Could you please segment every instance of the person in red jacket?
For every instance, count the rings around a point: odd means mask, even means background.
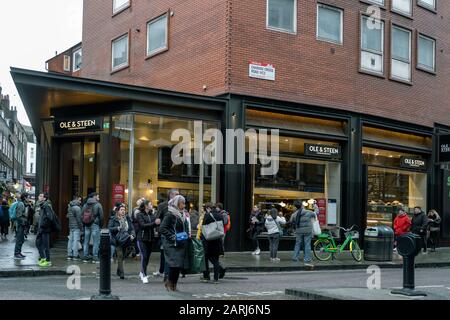
[[[398,213],[398,214],[394,220],[394,228],[395,238],[396,238],[404,234],[409,232],[411,227],[411,220],[408,216],[404,210],[400,209]],[[396,245],[396,240],[395,242],[395,247]]]

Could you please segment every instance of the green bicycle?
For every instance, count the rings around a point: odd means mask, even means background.
[[[359,232],[352,230],[357,226],[353,225],[350,229],[339,227],[340,230],[343,230],[346,238],[342,245],[336,245],[336,244],[332,235],[331,232],[323,233],[318,236],[318,240],[314,243],[313,250],[314,255],[318,260],[323,261],[327,261],[334,257],[335,254],[338,254],[343,252],[348,245],[349,249],[353,258],[359,263],[362,259],[362,252],[358,244]]]

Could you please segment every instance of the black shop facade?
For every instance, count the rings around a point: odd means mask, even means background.
[[[410,215],[415,206],[421,206],[424,210],[437,209],[443,219],[442,237],[450,234],[446,222],[450,223],[450,187],[441,183],[446,179],[450,180],[450,167],[439,159],[439,137],[450,131],[446,127],[424,128],[393,121],[328,109],[244,96],[205,97],[19,69],[12,69],[11,73],[28,114],[38,141],[36,184],[38,192],[48,192],[63,224],[63,229],[58,238],[64,239],[67,233],[66,208],[74,193],[84,197],[93,192],[99,192],[106,215],[118,200],[134,208],[139,197],[149,199],[155,205],[166,199],[169,189],[176,188],[187,198],[189,209],[198,210],[205,202],[222,202],[231,215],[232,228],[225,243],[228,251],[251,251],[251,242],[248,236],[250,210],[257,204],[264,213],[274,206],[289,220],[294,210],[293,200],[315,201],[320,208],[319,218],[322,228],[333,230],[355,224],[361,231],[372,225],[391,225],[399,208],[405,208]],[[248,131],[279,130],[279,169],[275,175],[261,175],[263,164],[250,162],[248,136],[245,144],[246,164],[174,164],[170,155],[177,142],[171,139],[175,129],[182,129],[192,135],[192,148],[197,147],[193,138],[215,128],[223,133],[225,146],[227,142],[226,129]],[[281,249],[293,250],[294,238],[290,224],[284,228]]]

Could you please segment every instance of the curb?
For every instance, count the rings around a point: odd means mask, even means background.
[[[314,290],[291,289],[290,289],[285,289],[285,294],[288,295],[297,297],[308,300],[332,300],[336,301],[345,300],[341,298],[340,297],[329,294],[324,294]]]
[[[67,275],[67,273],[65,269],[51,269],[45,270],[25,269],[22,269],[18,270],[0,270],[0,278],[5,278],[26,277],[37,277],[54,276],[58,276]]]

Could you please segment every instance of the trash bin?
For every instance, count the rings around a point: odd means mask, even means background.
[[[392,261],[393,255],[394,232],[392,228],[384,226],[367,227],[365,231],[364,244],[364,259],[368,261],[376,261],[381,262],[388,261]]]

